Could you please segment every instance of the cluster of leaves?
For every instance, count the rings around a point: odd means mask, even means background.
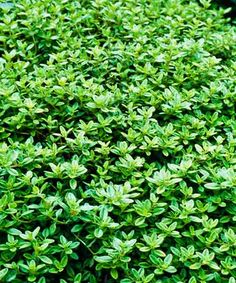
[[[236,24],[235,20],[236,16],[236,0],[214,0],[213,4],[214,3],[215,5],[215,3],[219,6],[226,8],[224,9],[229,8],[231,9],[227,10],[230,12],[227,15],[232,18],[232,23]]]
[[[65,282],[177,283],[213,282],[226,283],[235,283],[236,273],[236,231],[235,227],[236,215],[236,114],[235,110],[236,96],[236,31],[224,16],[225,11],[212,9],[210,1],[157,0],[18,0],[10,2],[0,0],[0,7],[0,203],[0,281],[16,283],[29,282]]]

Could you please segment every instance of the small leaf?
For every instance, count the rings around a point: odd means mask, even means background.
[[[217,263],[213,262],[210,262],[208,265],[212,268],[216,270],[220,270],[220,268]]]
[[[12,228],[8,230],[8,233],[12,235],[17,235],[18,236],[22,234],[23,233],[19,230],[14,228]]]
[[[195,263],[189,266],[189,268],[194,270],[197,269],[201,268],[201,263],[197,263],[199,262]]]
[[[8,168],[10,169],[7,169],[8,173],[12,176],[18,176],[19,175],[18,171],[12,168]]]
[[[196,279],[193,275],[188,282],[189,283],[197,283]]]
[[[77,188],[77,181],[75,179],[71,179],[69,183],[70,183],[70,187],[73,191],[74,190]]]
[[[94,256],[94,258],[97,262],[102,263],[107,263],[112,261],[112,258],[109,256]]]
[[[82,274],[80,273],[76,275],[74,279],[74,283],[81,283],[82,281]]]
[[[101,238],[103,236],[103,232],[102,229],[98,228],[96,230],[95,228],[94,235],[96,238]]]
[[[118,273],[117,269],[112,269],[110,272],[111,275],[113,279],[116,279],[114,280],[118,279]]]
[[[170,266],[166,269],[165,270],[166,272],[173,273],[177,272],[177,270],[174,266]]]
[[[203,186],[206,188],[212,190],[216,190],[220,189],[220,186],[216,183],[207,183]]]
[[[170,263],[171,263],[173,258],[172,254],[169,254],[165,257],[164,262],[165,264],[170,265]]]
[[[43,262],[47,264],[53,264],[52,260],[48,257],[43,255],[38,257],[41,259],[42,263]]]
[[[8,268],[3,268],[5,269],[1,269],[0,272],[0,280],[3,279],[8,272]]]

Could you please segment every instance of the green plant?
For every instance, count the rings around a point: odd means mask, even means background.
[[[236,239],[235,223],[236,219],[236,160],[235,156],[236,138],[235,106],[236,88],[235,80],[236,66],[236,29],[224,18],[225,10],[212,8],[210,0],[193,1],[177,0],[95,0],[91,1],[59,0],[29,0],[7,1],[0,0],[0,247],[0,281],[16,283],[29,282],[44,283],[48,282],[133,283],[211,282],[234,283],[236,276],[235,247]]]

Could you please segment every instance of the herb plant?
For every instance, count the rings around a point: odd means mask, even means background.
[[[194,1],[174,0],[59,0],[28,0],[6,1],[0,0],[0,241],[0,282],[75,283],[83,282],[158,283],[193,283],[204,282],[235,283],[236,273],[236,225],[236,111],[236,29],[225,16],[226,10],[214,8],[209,0]]]

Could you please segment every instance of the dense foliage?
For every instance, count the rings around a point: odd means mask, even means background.
[[[196,1],[172,0],[80,0],[19,0],[7,2],[0,0],[0,187],[0,281],[16,283],[31,282],[72,282],[171,283],[224,282],[235,283],[236,273],[236,231],[235,227],[236,215],[236,114],[235,110],[236,94],[236,30],[225,17],[223,9],[215,10],[207,0]]]

